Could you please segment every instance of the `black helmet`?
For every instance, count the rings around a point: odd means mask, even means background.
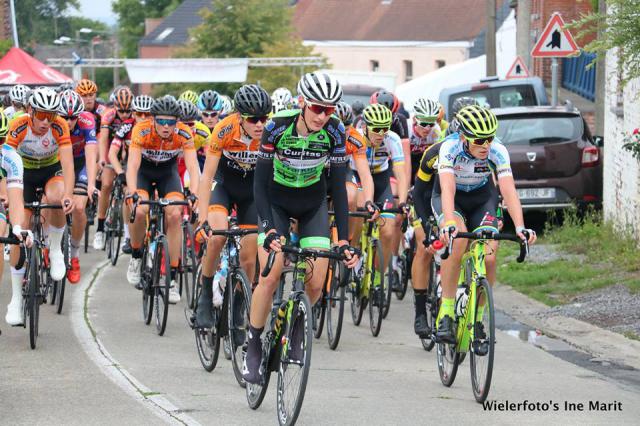
[[[351,106],[347,102],[341,101],[336,105],[336,113],[345,126],[349,126],[353,123],[354,117],[353,111]]]
[[[154,116],[163,115],[176,117],[180,117],[181,113],[179,106],[177,102],[173,96],[167,95],[154,100],[155,101],[151,108],[151,114]]]
[[[241,115],[256,116],[267,116],[271,111],[271,99],[268,93],[258,85],[252,84],[242,86],[235,94],[234,99],[235,108]]]
[[[358,100],[357,100],[352,103],[351,107],[354,115],[358,116],[361,115],[365,107],[364,103]]]
[[[455,117],[462,108],[473,105],[478,106],[479,104],[476,99],[471,97],[465,96],[466,97],[461,97],[455,100],[452,105],[452,109],[449,117]]]
[[[192,103],[186,100],[182,99],[177,101],[179,107],[181,112],[179,117],[181,121],[193,121],[199,119],[199,112],[197,107]]]

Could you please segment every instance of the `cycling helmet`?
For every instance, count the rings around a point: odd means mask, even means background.
[[[461,109],[455,117],[458,123],[458,130],[465,136],[472,138],[483,138],[495,136],[498,126],[498,122],[496,116],[490,109],[478,106],[472,105]]]
[[[365,122],[367,126],[372,127],[390,127],[392,122],[392,113],[390,109],[385,106],[381,104],[372,104],[363,109],[363,117]]]
[[[284,102],[279,99],[273,99],[272,97],[272,113],[275,114],[283,110],[289,109],[288,108],[289,103],[288,102]]]
[[[370,104],[381,104],[385,106],[390,109],[393,114],[398,110],[399,106],[399,101],[396,96],[392,93],[385,90],[380,90],[373,93],[370,98]]]
[[[414,106],[415,117],[420,120],[435,123],[437,120],[440,113],[441,108],[439,103],[430,99],[424,98],[419,98]]]
[[[91,95],[97,93],[98,89],[97,85],[91,80],[87,79],[81,79],[78,83],[75,89],[78,94],[82,96]]]
[[[292,94],[287,88],[281,87],[273,91],[272,95],[271,96],[272,101],[280,100],[283,104],[285,104],[292,99]]]
[[[64,90],[60,95],[60,104],[58,108],[58,114],[64,117],[77,116],[84,111],[84,104],[82,99],[79,94],[72,90]]]
[[[9,121],[8,117],[3,113],[5,112],[0,111],[0,138],[3,138],[7,136],[9,129]]]
[[[116,109],[123,110],[130,110],[132,104],[133,98],[133,94],[129,88],[124,86],[114,92],[114,98],[113,102]]]
[[[474,98],[470,97],[460,97],[453,102],[452,107],[451,113],[451,117],[455,117],[459,111],[463,108],[467,106],[476,105],[474,106],[479,106],[479,105],[478,101]]]
[[[364,103],[358,100],[354,101],[351,106],[352,110],[355,116],[361,115],[365,107]]]
[[[351,106],[347,102],[341,101],[336,106],[336,113],[345,126],[348,126],[352,124],[354,120],[354,115]]]
[[[46,87],[37,87],[31,94],[29,99],[29,103],[33,109],[49,112],[57,112],[58,108],[60,104],[60,96],[53,89]]]
[[[163,115],[167,116],[180,117],[181,113],[180,107],[174,97],[169,95],[166,95],[155,100],[152,106],[150,111],[153,116]]]
[[[342,89],[340,83],[333,77],[325,73],[319,72],[312,72],[304,75],[298,83],[297,88],[298,94],[304,98],[307,102],[316,102],[326,104],[336,104],[342,98]]]
[[[26,98],[27,93],[31,90],[26,86],[21,84],[17,84],[12,87],[9,92],[9,97],[11,102],[17,104],[24,105],[26,102]]]
[[[219,111],[222,107],[222,102],[219,95],[216,91],[212,90],[206,90],[201,93],[198,98],[197,106],[199,110],[204,111]]]
[[[219,112],[223,115],[227,115],[233,112],[234,108],[233,102],[232,102],[231,98],[225,95],[221,95],[220,97],[222,106],[221,108],[221,112]]]
[[[180,109],[180,115],[179,117],[181,121],[196,121],[199,117],[199,113],[198,109],[195,105],[188,101],[183,99],[179,99],[177,103]]]
[[[133,99],[132,104],[132,109],[137,112],[149,112],[154,102],[153,96],[145,95],[138,95]]]
[[[198,95],[195,91],[191,90],[187,90],[183,92],[182,92],[179,97],[178,99],[181,100],[185,100],[195,105],[197,104],[198,100]]]
[[[234,96],[234,102],[236,109],[241,115],[254,116],[267,116],[271,111],[271,98],[265,90],[259,86],[254,84],[249,84],[241,87],[237,90]]]
[[[68,81],[63,83],[58,87],[58,91],[61,93],[67,90],[74,90],[75,88],[75,83],[72,81]]]

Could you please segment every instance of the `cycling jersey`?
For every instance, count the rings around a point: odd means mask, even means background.
[[[6,179],[7,188],[23,188],[23,182],[24,176],[22,159],[15,149],[4,143],[0,149],[0,177]]]
[[[208,153],[221,158],[216,174],[216,181],[225,176],[245,176],[250,173],[253,174],[260,149],[260,141],[257,139],[253,139],[242,130],[240,122],[241,118],[239,113],[234,113],[219,121],[214,128],[209,144]]]
[[[24,110],[17,110],[12,106],[10,106],[3,110],[3,111],[5,115],[8,119],[10,121],[13,119],[23,116],[27,114]]]
[[[485,185],[491,179],[494,172],[497,174],[498,179],[506,176],[512,176],[509,154],[505,146],[496,138],[490,145],[489,156],[485,159],[477,159],[467,152],[461,139],[458,133],[454,133],[446,138],[441,145],[439,153],[439,160],[438,174],[450,173],[455,175],[456,186],[457,190],[468,192],[479,188]]]
[[[85,151],[85,145],[97,144],[96,136],[95,121],[94,116],[88,112],[81,112],[75,126],[70,132],[73,154],[74,159],[84,159]]]
[[[438,158],[442,141],[440,141],[433,145],[432,145],[425,150],[421,158],[416,176],[416,182],[419,180],[425,182],[432,182],[433,175],[437,173],[438,162]]]
[[[155,125],[153,120],[139,122],[133,127],[130,149],[139,149],[144,160],[157,165],[176,159],[181,152],[195,149],[193,139],[190,128],[182,123],[177,122],[174,132],[169,139],[162,139],[155,130]]]
[[[108,108],[108,107],[103,104],[99,103],[96,101],[93,111],[88,111],[94,116],[95,122],[95,126],[97,134],[99,132],[101,128],[102,116],[107,112]]]
[[[134,118],[129,118],[131,119],[124,120],[116,131],[110,145],[116,147],[120,150],[124,147],[125,152],[127,151],[131,143],[131,139],[134,127],[136,123]]]
[[[6,143],[16,149],[18,153],[22,158],[25,169],[38,169],[59,163],[58,151],[61,146],[71,145],[71,141],[67,122],[60,117],[56,117],[52,123],[50,129],[42,135],[38,135],[34,134],[31,128],[31,120],[30,116],[26,115],[17,118],[11,121]]]
[[[387,132],[382,141],[378,146],[373,146],[369,140],[368,142],[366,152],[366,156],[370,169],[372,175],[386,171],[389,167],[389,159],[396,165],[400,165],[404,164],[404,155],[400,138],[396,133],[390,131]],[[356,171],[355,163],[352,159],[351,162],[351,168]]]
[[[353,127],[349,127],[346,132],[346,154],[352,158],[359,158],[366,157],[367,153],[367,145],[365,137],[356,129]]]
[[[211,135],[211,130],[203,123],[199,121],[196,121],[194,126],[192,132],[194,139],[194,145],[197,152],[198,156],[202,157],[206,157],[206,148],[209,143],[209,139]]]

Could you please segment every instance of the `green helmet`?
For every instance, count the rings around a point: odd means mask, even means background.
[[[187,91],[182,92],[179,97],[178,99],[187,101],[195,105],[197,104],[198,100],[198,95],[195,91],[189,90],[185,90]]]
[[[483,138],[495,136],[498,126],[498,122],[496,116],[490,109],[475,105],[471,105],[461,109],[455,117],[458,123],[458,131],[462,133],[464,136],[472,138]]]
[[[381,104],[371,104],[366,107],[363,111],[363,118],[367,126],[372,127],[390,127],[392,122],[392,112],[385,106]]]

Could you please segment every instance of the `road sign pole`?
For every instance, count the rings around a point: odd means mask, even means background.
[[[555,57],[553,57],[551,66],[552,76],[552,107],[556,107],[558,103],[558,59]]]

